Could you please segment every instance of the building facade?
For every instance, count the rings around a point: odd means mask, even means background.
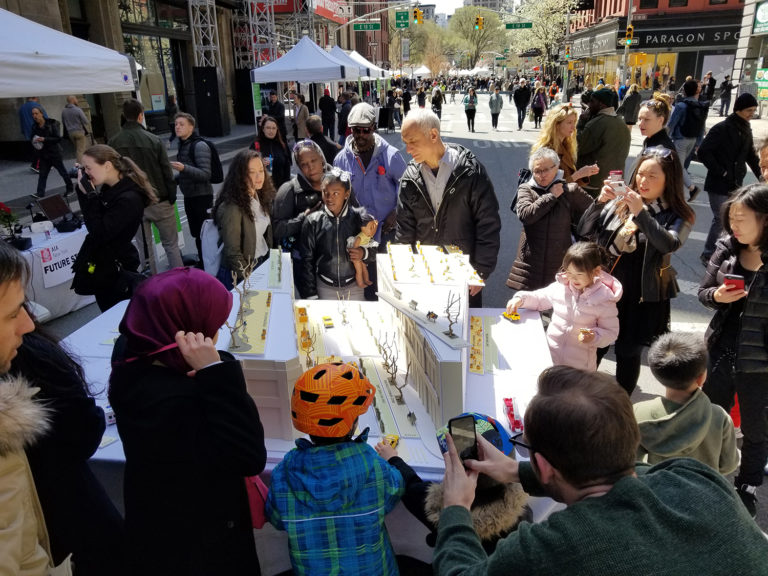
[[[571,49],[572,70],[585,76],[585,84],[595,85],[602,78],[607,83],[629,79],[647,90],[679,86],[686,76],[701,77],[710,70],[719,81],[733,70],[738,40],[741,33],[741,20],[743,3],[738,0],[638,0],[633,6],[631,23],[634,28],[634,40],[628,50],[623,46],[627,24],[628,0],[596,0],[594,9],[577,12],[571,17],[568,43]],[[626,63],[626,72],[621,72]]]

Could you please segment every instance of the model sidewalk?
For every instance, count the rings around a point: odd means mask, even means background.
[[[30,196],[36,192],[38,175],[30,169],[29,162],[23,162],[4,160],[0,160],[0,201],[8,205],[22,220],[28,213],[26,206],[34,199]],[[233,125],[229,135],[221,137],[208,138],[215,143],[222,160],[230,158],[239,150],[248,146],[255,138],[255,127],[251,125]],[[63,193],[65,188],[61,177],[55,170],[51,170],[47,183],[46,194]],[[65,153],[64,164],[68,169],[74,166],[74,156],[67,156],[66,151],[73,151],[65,143]],[[174,160],[177,152],[178,140],[174,140],[168,152],[170,159]],[[168,142],[169,133],[158,136],[164,142]]]

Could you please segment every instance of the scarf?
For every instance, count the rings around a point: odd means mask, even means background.
[[[608,203],[603,211],[603,218],[607,220],[600,235],[602,239],[600,244],[604,246],[612,256],[617,257],[624,253],[630,253],[635,251],[637,247],[637,226],[634,222],[634,218],[623,198],[619,197]],[[658,199],[644,205],[643,209],[648,211],[652,217],[669,207],[660,196]]]

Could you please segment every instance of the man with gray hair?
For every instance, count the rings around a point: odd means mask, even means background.
[[[500,228],[499,206],[492,183],[484,167],[470,150],[460,145],[443,143],[440,134],[440,120],[433,112],[425,109],[414,109],[402,123],[401,137],[407,151],[412,157],[400,181],[395,242],[441,245],[456,245],[469,255],[470,262],[484,281],[495,270],[500,243]],[[470,288],[470,307],[482,307],[481,287],[474,286]]]
[[[76,96],[72,95],[67,97],[67,103],[61,114],[62,118],[62,122],[70,140],[73,144],[75,148],[76,158],[77,163],[81,162],[83,153],[86,147],[86,137],[91,133],[91,125],[83,111],[78,105],[78,100]]]

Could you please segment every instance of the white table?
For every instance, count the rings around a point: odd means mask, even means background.
[[[29,299],[42,306],[50,312],[49,320],[62,316],[95,302],[95,297],[78,295],[70,288],[73,276],[71,266],[87,234],[85,226],[73,232],[59,234],[55,229],[50,232],[51,237],[47,240],[44,233],[24,235],[32,238],[32,248],[23,252],[24,257],[30,267],[31,275],[26,292]]]

